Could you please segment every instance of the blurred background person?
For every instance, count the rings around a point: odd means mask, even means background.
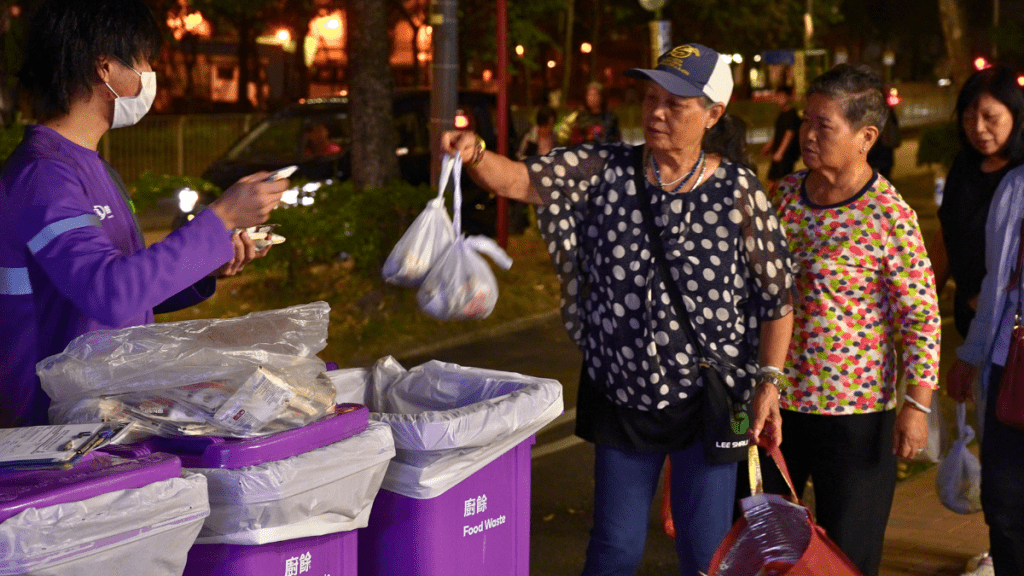
[[[787,85],[779,88],[776,92],[776,101],[781,109],[775,121],[772,140],[765,144],[761,151],[762,156],[767,156],[771,158],[771,162],[766,180],[766,189],[770,198],[775,198],[775,190],[779,180],[793,172],[796,163],[800,156],[799,132],[801,121],[799,113],[794,106],[793,87]]]
[[[556,131],[560,143],[564,145],[576,145],[588,142],[598,144],[612,143],[622,141],[617,116],[612,112],[608,108],[603,86],[597,82],[590,82],[586,88],[584,106],[580,109],[571,113],[560,122]]]
[[[325,156],[342,153],[342,147],[329,138],[329,129],[323,122],[317,122],[310,125],[305,134],[305,155],[310,156]]]
[[[556,114],[555,110],[548,106],[541,106],[537,111],[535,117],[535,123],[524,137],[517,151],[516,156],[520,161],[530,156],[547,154],[556,144],[554,132]]]
[[[892,185],[869,166],[866,154],[877,141],[887,114],[879,77],[866,66],[840,65],[813,80],[808,88],[804,119],[800,129],[801,152],[807,168],[785,178],[779,183],[780,215],[798,271],[793,335],[781,392],[782,449],[798,494],[802,493],[809,477],[813,479],[817,522],[865,576],[878,575],[886,527],[896,486],[898,457],[911,458],[928,445],[927,417],[938,380],[940,318],[932,271],[914,211],[906,204]],[[770,466],[765,477],[765,491],[789,495],[789,490],[778,471]],[[906,386],[905,403],[897,413],[897,385],[901,365]],[[897,356],[897,342],[902,342],[902,363]]]
[[[890,179],[895,160],[895,150],[900,146],[902,139],[897,116],[894,108],[887,106],[887,117],[876,144],[869,150],[867,160],[869,164],[885,178]]]
[[[990,533],[990,558],[995,575],[1024,574],[1024,432],[1004,424],[995,417],[995,407],[1021,292],[1015,272],[1024,207],[1024,99],[1012,68],[997,65],[973,74],[964,85],[956,103],[962,147],[950,171],[939,216],[942,228],[932,244],[936,255],[936,276],[944,283],[951,275],[958,286],[953,305],[958,332],[967,332],[964,342],[957,350],[958,359],[948,375],[948,392],[957,402],[975,399],[979,415],[982,475],[982,507]],[[987,568],[984,556],[980,560],[979,572]]]

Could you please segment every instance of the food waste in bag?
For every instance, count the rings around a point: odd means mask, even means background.
[[[461,207],[462,203],[461,180],[462,159],[459,155],[452,157],[446,155],[443,160],[438,195],[397,244],[384,268],[383,275],[388,282],[411,287],[418,286],[417,301],[423,311],[439,320],[461,320],[486,318],[493,310],[498,298],[498,286],[497,281],[487,262],[480,254],[486,254],[500,267],[508,271],[513,261],[493,239],[483,236],[465,236],[461,231]],[[450,222],[444,208],[444,193],[450,176],[453,182],[454,194],[454,217]]]
[[[36,367],[44,388],[51,397],[50,420],[55,423],[83,423],[101,421],[135,421],[139,430],[163,436],[200,435],[234,437],[254,437],[304,426],[333,412],[335,388],[325,374],[326,364],[314,355],[326,345],[327,303],[320,302],[276,311],[254,313],[240,318],[176,322],[89,333],[73,340],[64,352],[44,360]]]

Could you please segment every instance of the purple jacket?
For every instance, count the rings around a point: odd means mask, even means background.
[[[0,427],[46,424],[49,399],[42,390],[35,369],[37,361],[62,351],[73,338],[92,330],[121,328],[153,322],[153,313],[183,308],[209,298],[215,288],[215,281],[207,276],[234,256],[230,232],[213,212],[208,209],[164,240],[147,249],[131,208],[112,178],[116,177],[95,151],[76,145],[45,126],[28,126],[25,137],[0,171],[0,389]]]

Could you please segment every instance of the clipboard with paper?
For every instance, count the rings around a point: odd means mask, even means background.
[[[128,431],[130,424],[118,423],[91,423],[87,424],[55,425],[0,429],[0,469],[51,468],[67,468],[72,466],[89,452],[119,439]]]

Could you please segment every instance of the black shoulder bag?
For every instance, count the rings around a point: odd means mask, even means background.
[[[706,354],[699,337],[692,324],[677,282],[673,280],[660,234],[651,209],[651,199],[647,193],[643,162],[643,145],[634,147],[636,156],[634,176],[638,199],[643,215],[653,257],[658,263],[661,276],[683,328],[697,353],[700,377],[704,384],[701,396],[702,407],[704,455],[708,462],[718,464],[741,461],[747,458],[749,438],[746,433],[750,424],[750,400],[738,400],[730,392],[725,382],[727,372],[731,374],[738,391],[742,389],[734,367]]]

